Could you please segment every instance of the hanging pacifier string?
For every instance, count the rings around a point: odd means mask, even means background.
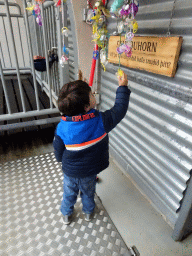
[[[121,65],[120,61],[120,57],[121,55],[119,53],[119,68],[120,70],[120,65]],[[121,32],[120,34],[120,46],[121,44]]]
[[[134,8],[133,3],[134,5],[134,0],[132,0],[132,18],[134,21],[135,16],[134,18]]]
[[[170,28],[172,24],[172,20],[174,11],[175,10],[176,0],[174,0],[173,5],[173,6],[170,19],[170,23],[169,23],[167,35],[170,36]]]
[[[64,28],[64,2],[62,0],[62,20],[63,26]],[[64,46],[64,33],[61,34],[63,34],[63,48]],[[63,29],[62,30],[63,33]]]

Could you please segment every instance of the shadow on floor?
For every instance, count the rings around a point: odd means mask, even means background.
[[[11,134],[5,134],[1,136],[0,137],[0,162],[2,163],[8,161],[12,161],[17,159],[26,157],[33,156],[53,151],[52,143],[53,141],[56,124],[52,124],[51,127],[46,128],[42,129],[38,129],[34,131],[27,131],[19,132]]]

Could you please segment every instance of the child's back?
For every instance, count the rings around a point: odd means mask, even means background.
[[[122,78],[119,78],[119,86],[116,93],[116,98],[114,107],[104,112],[100,112],[94,109],[95,105],[95,99],[88,84],[80,80],[64,85],[59,95],[58,102],[59,109],[62,114],[61,120],[57,127],[53,144],[54,146],[56,159],[60,162],[62,161],[62,167],[64,174],[64,194],[61,209],[64,216],[69,216],[72,214],[74,206],[80,188],[83,206],[83,211],[87,214],[91,214],[95,208],[94,198],[96,179],[97,174],[108,167],[109,163],[109,157],[108,142],[109,144],[108,134],[123,118],[127,112],[129,100],[130,92],[127,86],[127,79],[125,73]],[[65,221],[67,225],[69,221]]]

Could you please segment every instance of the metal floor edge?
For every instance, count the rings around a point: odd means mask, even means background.
[[[66,256],[116,256],[125,255],[123,256],[137,255],[131,252],[131,248],[127,247],[97,195],[95,195],[96,206],[93,220],[90,222],[85,221],[80,197],[78,197],[74,210],[72,223],[67,226],[63,224],[63,218],[60,210],[60,206],[63,193],[63,173],[61,168],[61,164],[57,162],[53,152],[35,156],[16,160],[0,164],[0,256],[42,256],[46,255],[59,256],[61,255]]]

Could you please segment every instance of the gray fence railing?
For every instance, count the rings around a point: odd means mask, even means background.
[[[69,75],[60,66],[58,61],[54,61],[50,68],[50,57],[54,54],[60,59],[62,53],[61,26],[61,14],[59,11],[59,7],[56,7],[54,1],[47,1],[43,4],[40,5],[43,26],[39,26],[36,22],[34,16],[26,10],[27,5],[27,1],[23,0],[23,12],[18,4],[7,1],[0,1],[1,10],[0,15],[0,84],[2,95],[0,98],[1,104],[6,111],[4,112],[0,111],[0,130],[2,131],[20,127],[37,125],[59,121],[60,117],[45,118],[45,115],[58,114],[58,110],[56,107],[56,103],[59,91],[65,80],[65,76]],[[22,83],[22,74],[31,74],[34,93],[35,108],[31,110],[27,107],[28,103],[25,94],[25,89]],[[17,75],[17,84],[16,91],[19,96],[20,106],[20,111],[13,110],[12,101],[11,103],[7,83],[7,78],[12,75]],[[46,72],[41,72],[35,70],[33,57],[39,55],[45,57],[46,63]],[[39,85],[49,98],[49,106],[45,108],[42,107],[39,96]],[[8,123],[9,120],[16,120],[30,117],[37,117],[39,118],[29,122],[15,123]],[[67,15],[65,15],[65,19],[67,19]]]

